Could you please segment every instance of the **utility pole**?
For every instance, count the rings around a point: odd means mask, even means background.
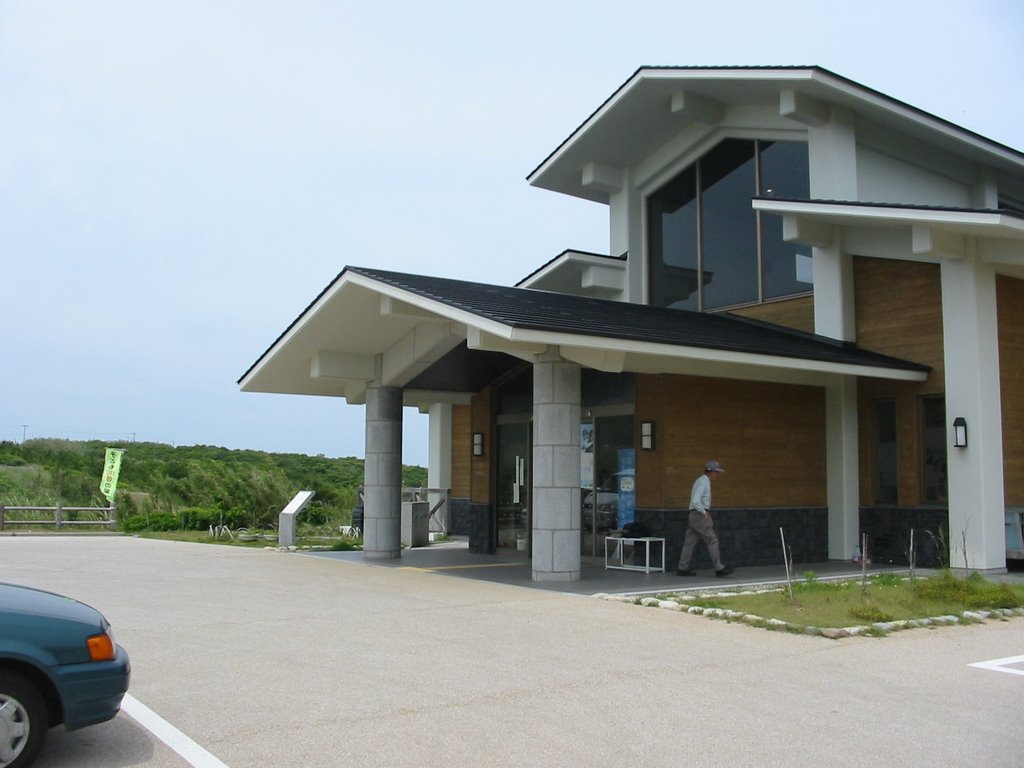
[[[21,424],[23,431],[23,436],[22,443],[24,443],[26,438],[26,430],[28,425],[23,424],[22,426]]]

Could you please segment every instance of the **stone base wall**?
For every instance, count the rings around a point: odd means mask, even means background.
[[[828,561],[828,512],[826,508],[727,508],[711,510],[719,541],[722,559],[727,565],[741,567],[747,566],[784,565],[779,527],[783,528],[795,564]],[[666,538],[666,568],[671,571],[676,567],[687,529],[688,510],[676,509],[648,509],[637,509],[636,520],[648,528],[650,535]],[[710,569],[712,565],[706,549],[702,544],[698,544],[691,567],[695,569]]]
[[[873,506],[860,509],[860,532],[868,536],[868,555],[874,563],[885,564],[909,565],[908,555],[911,529],[914,529],[915,558],[917,566],[933,568],[950,564],[950,549],[956,549],[956,532],[950,535],[947,509],[934,507],[918,508]]]
[[[449,535],[470,536],[472,523],[471,503],[468,498],[461,498],[449,497],[447,503],[449,515]]]
[[[490,504],[469,502],[468,506],[469,518],[469,552],[477,554],[495,554],[495,528],[496,522],[494,513]]]

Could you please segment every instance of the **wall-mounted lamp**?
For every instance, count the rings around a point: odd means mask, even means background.
[[[967,423],[964,417],[957,416],[953,422],[953,441],[954,447],[961,448],[965,448],[968,446]]]
[[[484,452],[484,433],[480,432],[474,432],[472,435],[472,456],[483,456]]]
[[[653,450],[655,443],[655,425],[653,421],[642,421],[640,427],[640,446],[642,450]]]

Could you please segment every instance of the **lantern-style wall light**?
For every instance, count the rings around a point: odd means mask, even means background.
[[[642,421],[640,427],[640,446],[642,450],[653,450],[655,445],[655,425],[653,421]]]
[[[474,432],[472,435],[472,456],[483,456],[484,452],[484,433],[480,432]]]
[[[967,423],[964,417],[956,417],[953,422],[953,429],[954,447],[961,448],[965,448],[968,446]]]

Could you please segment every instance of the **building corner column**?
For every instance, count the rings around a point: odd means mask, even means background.
[[[943,317],[949,521],[950,565],[955,568],[999,572],[1006,570],[1002,419],[995,274],[991,265],[969,255],[941,262],[942,313]],[[967,447],[954,447],[952,422],[962,416],[967,424]]]
[[[381,386],[378,379],[366,388],[366,425],[364,479],[364,557],[369,560],[395,559],[401,557],[402,453],[402,420],[403,392],[400,387]]]
[[[581,577],[580,533],[581,529],[581,505],[579,431],[581,401],[580,365],[562,359],[554,347],[537,358],[533,367],[534,378],[532,504],[533,514],[532,537],[532,579],[537,582],[576,581]]]

